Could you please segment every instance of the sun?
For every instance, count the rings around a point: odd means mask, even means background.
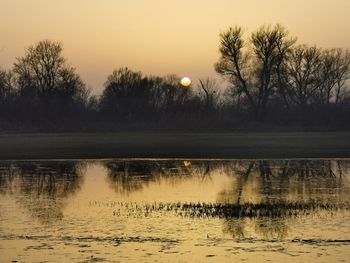
[[[180,82],[180,84],[184,87],[189,87],[191,85],[191,81],[189,77],[183,77]]]

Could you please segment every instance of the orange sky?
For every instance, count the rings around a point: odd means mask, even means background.
[[[219,56],[218,51],[219,33],[230,26],[239,25],[251,31],[264,24],[280,23],[302,42],[318,45],[324,47],[339,47],[350,48],[350,0],[214,0],[63,0],[55,1],[47,0],[0,0],[0,67],[10,68],[16,57],[23,55],[25,47],[43,39],[60,40],[64,45],[64,55],[95,93],[100,93],[107,75],[115,68],[127,66],[134,70],[139,70],[146,74],[163,75],[174,73],[180,76],[187,75],[195,81],[200,77],[216,76],[213,66]]]

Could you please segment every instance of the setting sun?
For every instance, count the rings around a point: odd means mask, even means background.
[[[184,87],[189,87],[191,85],[191,81],[190,78],[186,77],[183,77],[180,82],[180,84]]]

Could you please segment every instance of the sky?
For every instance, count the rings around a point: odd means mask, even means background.
[[[115,69],[126,66],[131,69],[149,75],[163,76],[169,74],[176,74],[180,76],[188,76],[195,82],[200,78],[212,77],[220,79],[213,66],[219,57],[219,34],[232,26],[238,25],[243,27],[248,34],[263,25],[279,23],[286,27],[292,36],[298,37],[298,43],[316,44],[321,47],[329,48],[333,47],[350,48],[350,0],[171,0],[61,0],[57,1],[43,0],[0,0],[0,67],[7,69],[11,68],[16,58],[23,55],[25,48],[44,39],[62,42],[64,49],[63,54],[69,64],[75,67],[78,73],[95,94],[101,93],[106,78]]]

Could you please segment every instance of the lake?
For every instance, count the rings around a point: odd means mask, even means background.
[[[350,256],[350,159],[269,160],[117,159],[105,160],[0,161],[0,262],[165,262],[230,262],[234,261],[285,262],[347,262]]]

